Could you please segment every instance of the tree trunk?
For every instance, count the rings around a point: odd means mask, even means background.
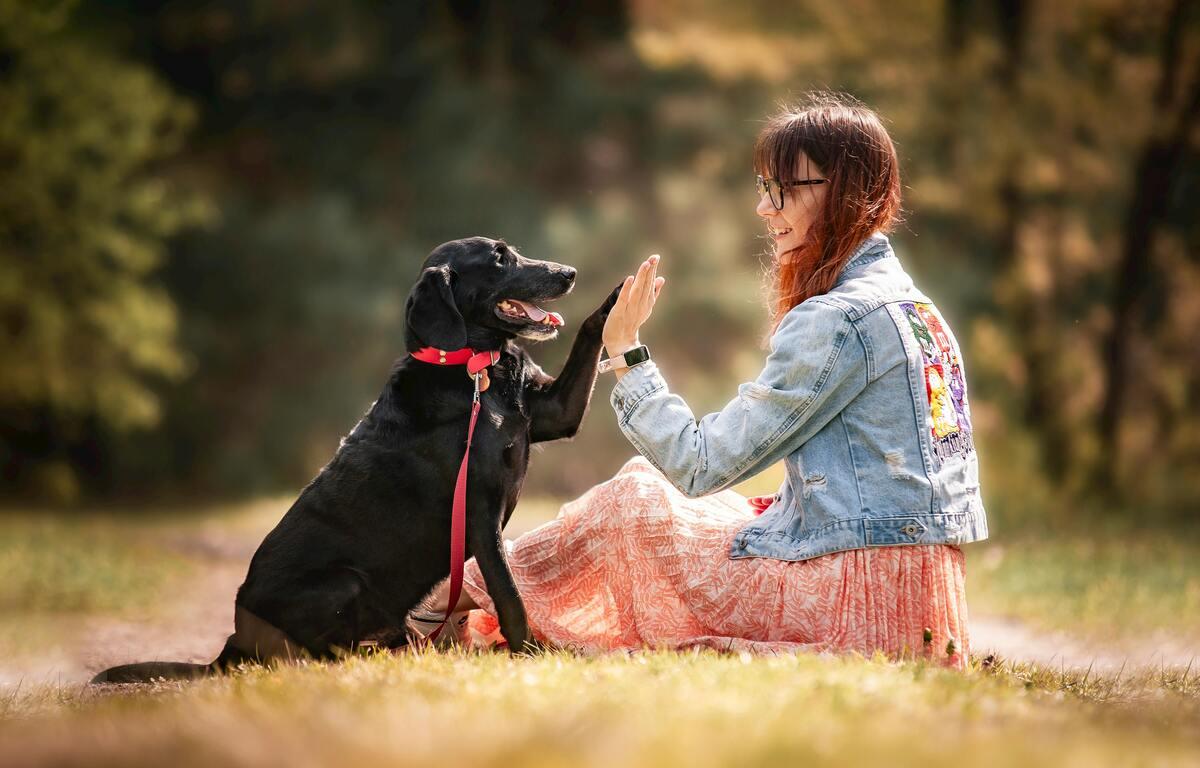
[[[1161,78],[1155,95],[1156,125],[1164,127],[1149,137],[1138,158],[1135,168],[1132,194],[1126,216],[1112,304],[1113,320],[1105,345],[1106,387],[1100,417],[1100,433],[1106,461],[1096,468],[1105,487],[1114,489],[1121,464],[1120,430],[1123,419],[1131,350],[1139,337],[1138,314],[1144,307],[1148,287],[1152,284],[1154,247],[1157,230],[1168,212],[1175,172],[1187,150],[1190,137],[1200,119],[1200,61],[1192,78],[1190,92],[1176,113],[1172,115],[1180,75],[1182,31],[1187,0],[1176,0],[1166,20],[1163,40]]]

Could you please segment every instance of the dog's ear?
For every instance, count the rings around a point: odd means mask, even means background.
[[[409,333],[426,346],[444,350],[457,350],[466,345],[466,333],[464,320],[455,302],[451,285],[452,272],[444,265],[425,269],[410,294],[406,306],[406,322]]]

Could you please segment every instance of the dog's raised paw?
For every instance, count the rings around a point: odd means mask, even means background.
[[[619,297],[623,283],[617,285],[610,294],[588,319],[589,322],[594,325],[603,325]]]
[[[614,289],[602,304],[600,310],[606,318],[617,301],[624,283],[621,282]]]

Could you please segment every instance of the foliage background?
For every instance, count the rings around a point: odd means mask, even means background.
[[[570,330],[646,253],[662,252],[669,288],[644,336],[673,385],[699,413],[720,406],[761,363],[765,310],[760,291],[768,246],[754,212],[749,149],[762,120],[781,103],[817,87],[849,91],[883,113],[901,152],[907,219],[893,239],[902,260],[949,318],[965,348],[988,505],[994,517],[1017,525],[1085,523],[1104,515],[1137,523],[1193,520],[1200,494],[1200,242],[1200,8],[1184,0],[952,0],[722,3],[715,0],[605,0],[409,3],[278,0],[0,2],[0,493],[67,504],[83,499],[204,498],[298,489],[326,460],[379,390],[402,343],[401,308],[420,261],[443,240],[474,234],[501,235],[530,255],[569,262],[580,269],[580,285],[563,303]],[[574,494],[610,475],[632,452],[614,426],[604,381],[580,437],[535,455],[527,493]],[[572,333],[535,351],[551,370],[564,359]]]

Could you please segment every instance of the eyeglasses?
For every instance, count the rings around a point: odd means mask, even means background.
[[[784,199],[783,188],[793,186],[809,186],[828,183],[828,179],[810,179],[782,182],[777,179],[766,178],[761,175],[756,175],[756,188],[758,195],[768,194],[773,205],[776,210],[782,210],[784,206]]]

